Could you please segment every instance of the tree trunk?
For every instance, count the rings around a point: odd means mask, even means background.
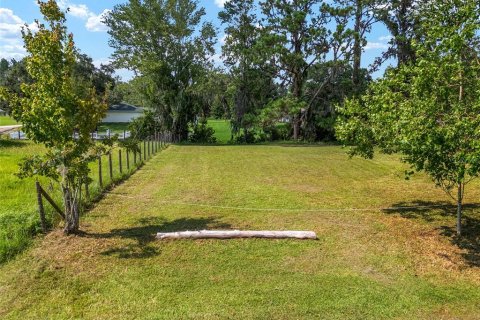
[[[80,215],[79,206],[79,200],[72,192],[71,188],[63,186],[62,188],[63,192],[64,203],[65,209],[65,219],[64,234],[76,234],[79,230],[79,219]]]
[[[363,11],[362,0],[356,0],[355,20],[355,24],[354,29],[355,33],[354,36],[353,59],[352,81],[353,83],[355,92],[358,92],[359,82],[360,84],[361,62],[362,51],[361,42],[361,37],[362,11]]]
[[[218,230],[202,230],[200,231],[187,231],[179,232],[161,233],[157,233],[156,239],[210,239],[208,238],[219,239],[244,238],[265,238],[282,239],[286,238],[303,239],[317,239],[316,233],[312,231],[251,231],[229,230],[224,231]]]
[[[458,186],[457,203],[457,235],[460,236],[461,236],[462,232],[462,226],[461,222],[462,216],[462,210],[463,190],[463,184],[461,183],[460,182]]]
[[[299,136],[300,126],[299,116],[297,115],[296,114],[293,118],[293,138],[294,140],[298,140]]]

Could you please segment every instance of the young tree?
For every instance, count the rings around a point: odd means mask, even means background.
[[[37,22],[38,30],[35,34],[27,27],[23,28],[22,35],[28,55],[25,59],[26,70],[34,82],[21,84],[22,96],[2,88],[1,97],[8,100],[12,108],[14,118],[23,124],[22,130],[36,143],[43,143],[47,150],[45,154],[27,158],[21,165],[20,177],[42,175],[58,180],[62,188],[66,220],[64,231],[68,234],[78,232],[79,226],[81,187],[88,179],[88,162],[93,158],[95,146],[89,135],[105,115],[107,105],[99,101],[94,89],[84,90],[88,96],[78,96],[73,74],[75,65],[75,49],[72,34],[67,34],[65,15],[54,0],[43,2],[39,1],[40,10],[47,25]]]
[[[416,63],[405,64],[388,72],[384,78],[372,84],[367,95],[361,98],[347,101],[343,113],[346,118],[337,126],[337,135],[339,139],[354,146],[351,150],[352,155],[357,154],[371,158],[376,144],[385,153],[399,152],[403,155],[402,159],[416,171],[425,171],[435,183],[451,196],[457,202],[457,234],[461,235],[462,203],[466,185],[480,174],[480,21],[478,15],[480,4],[475,0],[447,0],[440,2],[428,2],[420,13],[423,42],[413,42],[412,46],[416,54]]]
[[[205,68],[210,67],[210,57],[215,53],[213,48],[215,33],[212,23],[202,22],[202,18],[206,14],[204,8],[198,8],[198,2],[194,0],[131,0],[127,3],[115,6],[113,10],[106,18],[105,22],[110,28],[109,33],[111,37],[110,44],[115,50],[113,55],[116,66],[125,67],[135,71],[140,75],[147,78],[145,93],[148,103],[147,107],[151,107],[157,110],[157,116],[164,130],[171,131],[177,138],[186,139],[189,131],[189,126],[195,119],[197,112],[191,90],[192,86],[201,78]]]

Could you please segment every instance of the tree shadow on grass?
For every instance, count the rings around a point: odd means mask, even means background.
[[[402,202],[393,204],[391,208],[383,210],[388,214],[396,214],[409,219],[421,219],[432,224],[437,224],[436,228],[442,236],[448,237],[452,243],[465,251],[463,257],[468,265],[472,267],[480,267],[480,204],[465,204],[463,207],[462,232],[462,236],[457,236],[456,231],[456,207],[450,203],[440,201],[434,202],[417,200],[412,202]]]
[[[219,222],[216,218],[211,217],[205,218],[182,218],[170,221],[160,217],[146,217],[138,220],[138,227],[119,229],[113,229],[108,233],[98,234],[88,233],[84,236],[103,239],[112,238],[130,239],[136,241],[123,246],[112,248],[102,252],[102,255],[111,256],[116,256],[123,259],[135,259],[148,258],[160,254],[159,248],[151,243],[155,241],[157,232],[169,232],[189,230],[199,230],[209,228],[224,228],[229,229],[231,225]]]
[[[27,144],[25,141],[19,140],[1,139],[0,137],[0,148],[5,147],[5,148],[14,147],[23,147],[27,145]]]

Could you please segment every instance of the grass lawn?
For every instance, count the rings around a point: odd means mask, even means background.
[[[37,208],[37,202],[35,190],[35,178],[20,179],[14,175],[18,170],[18,163],[26,156],[44,153],[44,148],[28,141],[6,140],[0,140],[0,263],[10,258],[27,247],[32,241],[32,237],[40,231],[40,225]],[[112,157],[113,181],[118,181],[127,176],[126,163],[126,155],[124,149],[122,154],[123,164],[123,172],[120,174],[118,149],[115,149]],[[100,194],[98,171],[98,163],[91,163],[90,166],[92,170],[91,177],[94,181],[90,187],[92,197]],[[103,182],[105,186],[113,183],[109,177],[108,156],[102,156],[102,172]],[[50,224],[55,224],[59,222],[55,213],[49,204],[45,202],[47,217]],[[54,188],[48,190],[60,205],[61,197],[57,184],[53,183]],[[41,184],[46,188],[50,186],[50,180],[40,177]],[[131,170],[133,170],[133,156],[130,154]]]
[[[466,237],[457,243],[453,237],[454,209],[444,202],[447,197],[423,176],[416,176],[410,182],[403,179],[404,167],[394,157],[381,156],[372,161],[357,159],[349,160],[341,148],[330,147],[264,146],[172,146],[154,158],[130,178],[107,195],[82,221],[83,233],[79,236],[64,237],[59,230],[36,240],[34,246],[0,268],[0,319],[63,319],[70,318],[93,319],[319,319],[479,319],[480,312],[479,210],[472,204],[466,211]],[[234,229],[315,230],[320,238],[316,241],[245,239],[238,240],[156,241],[153,235],[159,231],[204,229]],[[480,195],[478,183],[467,190],[467,202],[474,202]],[[414,209],[379,209],[418,204],[425,206]]]
[[[7,116],[0,116],[0,126],[15,125],[18,123],[13,119]]]
[[[215,131],[214,137],[215,136],[217,140],[217,143],[221,144],[225,144],[230,141],[231,137],[231,132],[230,121],[226,120],[209,119],[208,121],[208,125],[213,128]]]
[[[102,123],[98,125],[98,131],[102,133],[104,133],[108,130],[106,129],[110,129],[112,133],[116,133],[121,134],[125,131],[128,131],[128,127],[129,123]]]

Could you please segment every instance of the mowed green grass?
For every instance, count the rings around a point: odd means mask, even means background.
[[[13,125],[17,124],[17,122],[13,119],[11,117],[5,116],[0,116],[0,126]]]
[[[106,129],[110,129],[112,134],[116,134],[115,133],[119,134],[123,134],[124,131],[129,131],[128,127],[129,125],[129,123],[102,123],[98,125],[98,128],[97,128],[100,133],[104,133],[108,130]]]
[[[453,207],[382,211],[377,209],[419,203],[428,206],[443,204],[447,197],[421,174],[410,181],[403,180],[404,166],[394,157],[381,156],[372,161],[357,159],[349,160],[340,147],[326,147],[264,146],[172,146],[155,157],[130,178],[112,191],[82,219],[82,235],[66,237],[58,231],[36,241],[34,247],[0,268],[0,319],[114,319],[118,318],[131,319],[478,319],[480,315],[480,274],[474,236],[465,238],[471,247],[459,248],[447,231],[454,227]],[[315,241],[253,239],[160,241],[154,239],[155,232],[198,229],[311,230],[317,232],[319,239]],[[479,210],[469,206],[466,211],[467,231],[479,218]],[[467,189],[467,202],[474,202],[480,194],[478,184]]]
[[[6,140],[0,140],[0,263],[12,257],[29,246],[33,237],[41,231],[35,187],[35,178],[20,179],[15,175],[19,170],[18,164],[27,156],[44,153],[45,149],[28,141]],[[102,169],[103,185],[106,187],[127,177],[135,168],[133,157],[130,153],[130,170],[126,169],[127,162],[125,150],[122,150],[122,172],[120,172],[118,148],[112,152],[112,169],[113,179],[110,178],[108,156],[102,156]],[[61,196],[57,182],[41,177],[37,177],[42,185],[54,198],[57,203],[61,205]],[[90,186],[90,195],[93,198],[101,194],[99,185],[98,162],[90,163],[91,177],[94,181]],[[59,223],[58,217],[49,204],[45,202],[46,211],[48,223],[52,226]],[[137,157],[137,163],[140,163],[140,157]]]
[[[220,120],[216,119],[209,119],[208,122],[208,126],[212,127],[215,131],[214,135],[217,139],[217,143],[221,144],[225,144],[231,140],[231,130],[230,121],[221,119]]]

